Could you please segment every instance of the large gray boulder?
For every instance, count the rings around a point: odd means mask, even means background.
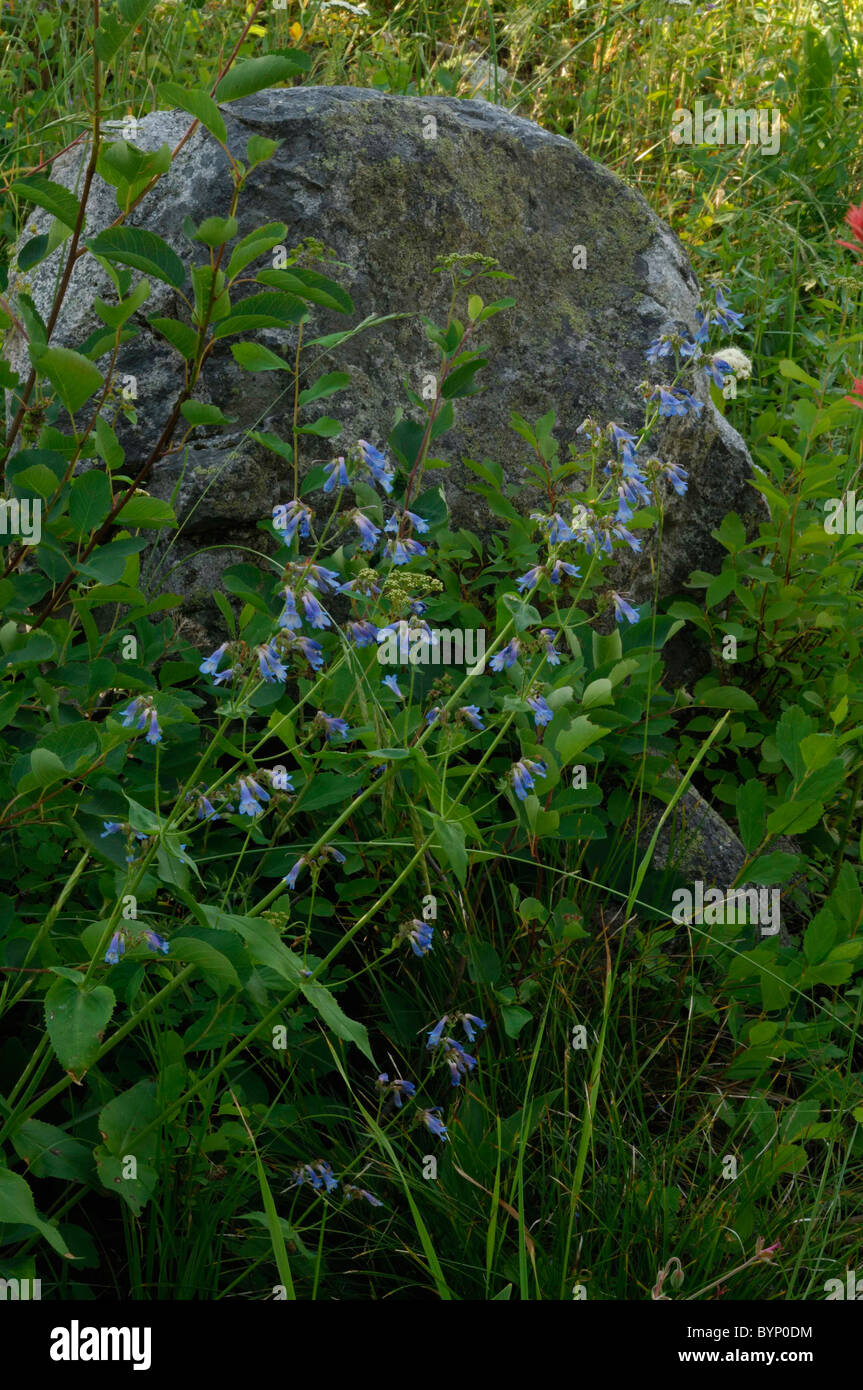
[[[532,420],[554,407],[562,458],[585,416],[638,428],[644,416],[638,386],[648,374],[644,351],[657,333],[674,326],[692,329],[699,288],[682,246],[639,195],[564,139],[485,101],[406,97],[340,87],[271,90],[222,108],[232,152],[242,159],[249,135],[262,134],[282,141],[274,158],[251,173],[239,205],[240,236],[265,221],[287,222],[289,246],[308,236],[322,239],[338,257],[329,271],[353,296],[357,323],[367,315],[408,314],[357,335],[315,364],[314,375],[337,368],[351,372],[352,387],[306,410],[304,421],[328,412],[344,423],[337,441],[306,437],[303,469],[327,460],[362,437],[383,448],[400,405],[410,414],[402,383],[418,391],[437,364],[437,351],[426,338],[419,312],[443,322],[450,290],[445,277],[431,273],[437,257],[458,251],[488,254],[515,277],[483,295],[513,294],[516,307],[490,320],[481,337],[491,356],[482,393],[458,403],[456,427],[432,448],[450,467],[427,477],[444,488],[454,523],[485,535],[497,523],[469,486],[477,481],[461,458],[495,459],[520,490],[515,504],[525,511],[539,498],[524,482],[530,450],[507,423],[512,409]],[[177,504],[182,527],[161,570],[150,578],[185,595],[189,612],[203,621],[220,569],[263,543],[254,523],[287,495],[288,466],[247,436],[254,428],[288,435],[292,401],[282,374],[241,372],[224,341],[213,356],[195,396],[219,405],[237,424],[197,431],[187,459],[175,454],[159,463],[149,490],[168,497],[182,476]],[[670,496],[663,539],[660,593],[678,588],[692,568],[717,566],[722,552],[709,534],[732,509],[750,526],[760,514],[748,450],[705,396],[701,415],[670,422],[651,448],[689,469],[691,486],[683,499]],[[183,218],[227,213],[230,191],[227,161],[210,136],[200,129],[128,220],[158,233],[185,257],[207,255],[183,236]],[[146,325],[145,316],[188,317],[178,293],[153,279],[151,298],[136,318],[144,332],[120,352],[119,371],[137,378],[137,426],[125,432],[128,473],[146,457],[180,388],[179,357]],[[91,308],[95,296],[112,293],[100,266],[89,255],[79,260],[53,342],[75,347],[100,325]],[[135,141],[147,150],[178,143],[189,124],[184,112],[157,112],[141,121]],[[654,589],[648,544],[640,558],[623,552],[618,580],[641,601]],[[87,207],[87,233],[93,234],[117,218],[114,191],[97,179]],[[24,280],[43,315],[50,307],[61,249]],[[55,160],[51,177],[78,188],[87,151],[78,147]],[[343,329],[347,320],[323,310],[314,317],[315,333]],[[292,334],[266,331],[260,340],[289,356]],[[26,353],[13,334],[6,355],[26,374]],[[586,248],[586,269],[572,268],[577,246]]]

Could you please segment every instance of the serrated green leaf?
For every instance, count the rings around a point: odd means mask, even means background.
[[[155,277],[177,289],[182,287],[186,278],[186,271],[182,261],[167,243],[155,233],[148,230],[123,225],[106,229],[86,244],[91,252],[110,261],[135,268]]]
[[[96,469],[92,469],[73,479],[69,500],[69,517],[81,536],[88,535],[107,517],[112,505],[112,493],[110,483],[106,475]]]
[[[48,378],[70,415],[74,415],[104,383],[104,376],[85,356],[71,349],[59,347],[47,347],[38,354],[37,370]]]
[[[79,200],[65,187],[40,174],[35,174],[23,179],[14,180],[10,186],[10,191],[50,213],[71,230],[75,228],[80,212]]]
[[[230,102],[253,94],[284,81],[296,72],[296,65],[291,59],[275,55],[264,56],[236,63],[220,81],[214,94],[217,103]]]
[[[113,1012],[115,1000],[112,990],[106,986],[77,986],[67,979],[57,979],[45,996],[45,1015],[47,1032],[55,1053],[63,1068],[76,1080],[80,1080],[94,1061],[100,1048],[103,1034]]]
[[[38,1214],[30,1188],[24,1178],[5,1167],[0,1167],[0,1223],[29,1226],[39,1231],[57,1253],[70,1260],[74,1257],[57,1229]]]
[[[159,85],[158,92],[160,99],[167,104],[181,109],[194,116],[217,140],[220,144],[225,145],[227,137],[225,123],[216,103],[206,92],[195,90],[189,90],[179,84],[172,82],[164,82]]]

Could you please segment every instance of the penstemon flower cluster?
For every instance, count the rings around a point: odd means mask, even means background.
[[[393,637],[407,650],[419,637],[431,652],[439,639],[428,612],[445,588],[434,572],[436,532],[413,471],[404,487],[394,462],[365,439],[320,468],[303,495],[275,504],[266,528],[278,546],[267,616],[260,604],[240,628],[199,663],[223,726],[278,706],[284,691],[297,692],[291,712],[296,769],[268,768],[247,752],[230,769],[186,790],[178,822],[189,839],[219,823],[255,829],[269,813],[280,844],[291,840],[291,821],[300,814],[310,766],[344,766],[371,784],[388,785],[396,763],[365,758],[366,751],[401,741],[409,751],[434,740],[442,756],[478,748],[484,754],[477,773],[499,744],[508,762],[496,784],[515,809],[538,796],[554,767],[543,739],[555,716],[555,681],[563,679],[569,659],[566,618],[618,547],[641,551],[642,509],[663,507],[667,489],[683,496],[688,484],[686,469],[650,454],[647,443],[659,420],[700,415],[708,382],[721,389],[748,376],[748,360],[737,349],[709,350],[711,329],[731,331],[743,325],[720,287],[713,310],[699,312],[695,333],[667,332],[652,341],[646,355],[651,367],[673,370],[670,381],[642,383],[646,422],[640,431],[586,419],[572,452],[590,478],[586,493],[567,491],[563,484],[573,470],[547,471],[548,505],[532,511],[535,560],[524,572],[511,574],[507,607],[522,614],[496,640],[486,666],[500,688],[487,676],[478,700],[471,697],[470,679],[445,674],[417,694],[417,669],[382,676],[375,648]],[[468,1045],[487,1025],[476,1014],[445,1014],[429,1033],[427,1050],[448,1071],[453,1088],[470,1078],[479,1064],[453,1030],[460,1023]],[[310,846],[295,841],[294,860],[280,882],[280,899],[317,886],[323,874],[344,868],[353,847],[326,834]],[[172,720],[161,718],[159,693],[136,697],[119,711],[120,724],[153,746],[157,767]],[[415,960],[425,962],[437,944],[431,923],[409,916],[397,930],[388,952],[406,948]],[[317,1160],[297,1165],[293,1183],[327,1195],[339,1184],[328,1162]],[[378,1095],[390,1114],[415,1097],[415,1083],[380,1073]],[[105,822],[104,834],[124,834],[131,865],[150,837],[125,822]],[[617,622],[635,624],[641,615],[626,596],[610,589],[604,597]],[[417,1107],[416,1120],[444,1142],[449,1137],[440,1106]],[[104,960],[114,966],[126,950],[127,929],[115,931]],[[169,941],[148,928],[133,938],[161,954],[169,953]],[[381,1205],[367,1190],[345,1183],[344,1195]],[[311,505],[317,487],[324,505]],[[545,603],[547,617],[531,605]]]

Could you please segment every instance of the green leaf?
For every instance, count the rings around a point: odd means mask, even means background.
[[[43,748],[36,748],[31,751],[30,758],[31,769],[39,787],[45,788],[64,778],[66,774],[66,770],[60,758],[54,753]]]
[[[41,747],[55,754],[60,758],[67,773],[79,772],[98,758],[101,748],[98,725],[85,719],[63,725],[46,733],[41,742]]]
[[[819,823],[824,813],[824,805],[819,801],[799,800],[791,800],[777,807],[768,817],[767,830],[771,836],[786,834],[801,834]]]
[[[737,814],[740,837],[746,850],[750,853],[756,849],[764,837],[766,828],[766,814],[767,792],[766,785],[757,779],[751,779],[737,787],[736,802]]]
[[[181,412],[185,419],[193,426],[224,424],[233,423],[230,419],[226,417],[218,406],[194,400],[190,400],[183,403],[181,407]]]
[[[507,1036],[513,1039],[517,1038],[526,1025],[532,1021],[532,1015],[525,1009],[516,1005],[503,1005],[501,1009],[501,1016],[504,1026],[504,1030]],[[504,1295],[496,1295],[501,1298]]]
[[[475,385],[473,379],[476,372],[488,364],[486,358],[478,358],[462,364],[449,374],[446,378],[441,389],[441,397],[447,400],[461,398],[477,394],[482,388]]]
[[[182,287],[186,278],[186,270],[181,260],[163,239],[151,231],[125,226],[107,228],[86,244],[92,253],[113,262],[139,269],[178,289]]]
[[[51,1177],[77,1182],[89,1182],[93,1175],[93,1162],[90,1148],[57,1127],[35,1119],[25,1120],[11,1137],[16,1153],[27,1163],[30,1173],[36,1177]]]
[[[150,296],[150,286],[146,279],[141,279],[130,294],[114,305],[98,298],[94,302],[94,307],[101,320],[110,328],[115,329],[122,327]]]
[[[50,213],[71,230],[75,228],[80,212],[80,203],[68,189],[39,173],[23,179],[13,180],[9,190]]]
[[[290,364],[266,347],[260,344],[249,341],[245,341],[231,345],[231,352],[237,362],[243,369],[254,372],[278,370],[291,370]]]
[[[232,930],[241,936],[246,943],[253,960],[274,970],[291,985],[298,985],[302,979],[302,961],[285,946],[272,924],[258,918],[243,917],[225,913],[208,905],[203,905],[202,911],[210,925],[221,930]]]
[[[179,84],[172,82],[164,82],[159,85],[158,92],[160,100],[171,106],[181,109],[194,116],[217,140],[220,144],[225,145],[227,138],[225,123],[215,101],[207,93],[197,90],[188,90]]]
[[[302,993],[320,1015],[325,1024],[339,1037],[349,1042],[353,1042],[374,1066],[375,1060],[370,1045],[366,1028],[361,1024],[347,1017],[331,992],[317,981],[303,980],[301,984]]]
[[[610,731],[605,728],[592,724],[587,716],[580,715],[575,718],[567,729],[561,730],[555,741],[555,748],[564,764],[571,762],[577,755],[594,742],[606,736]]]
[[[465,845],[465,833],[463,825],[456,821],[447,821],[436,814],[432,817],[439,846],[456,875],[461,886],[465,886],[468,861]]]
[[[271,250],[276,246],[283,243],[287,233],[287,226],[282,223],[269,223],[261,226],[245,236],[232,250],[228,268],[228,278],[232,279],[257,257]]]
[[[299,392],[298,404],[302,406],[331,395],[349,385],[351,380],[350,375],[344,372],[335,372],[322,375],[309,387]]]
[[[336,420],[328,416],[322,416],[317,420],[298,428],[297,433],[311,435],[326,438],[333,438],[342,432],[342,425]]]
[[[36,463],[15,472],[14,479],[10,478],[14,483],[16,491],[22,489],[34,492],[43,499],[51,498],[57,490],[59,481],[55,473],[46,465]]]
[[[104,383],[103,374],[83,355],[68,348],[48,347],[39,353],[36,364],[38,372],[47,376],[70,415],[74,415],[84,404]]]
[[[794,380],[810,386],[820,393],[822,388],[818,379],[805,372],[792,359],[783,359],[778,363],[780,373],[784,378]]]
[[[272,291],[249,296],[233,306],[229,314],[215,325],[212,337],[216,339],[236,333],[251,331],[260,328],[281,328],[299,323],[306,315],[307,309],[301,300],[280,292]]]
[[[190,326],[178,320],[164,317],[153,317],[148,319],[149,325],[162,336],[182,355],[185,360],[190,361],[194,359],[197,343],[197,335]]]
[[[120,23],[114,15],[109,13],[103,17],[93,39],[93,47],[99,59],[106,64],[110,61],[126,39],[132,35],[132,29]]]
[[[112,493],[110,483],[105,474],[96,469],[92,469],[73,480],[69,501],[69,517],[81,537],[88,535],[107,517],[112,505]]]
[[[148,11],[153,7],[155,0],[119,0],[119,8],[122,18],[132,26],[136,26]]]
[[[224,218],[216,216],[209,216],[196,229],[193,239],[201,242],[213,249],[218,249],[236,236],[238,228],[237,220],[233,217]]]
[[[249,170],[270,159],[282,142],[255,134],[249,137],[246,147],[246,159]]]
[[[804,934],[803,949],[806,960],[809,965],[818,964],[829,955],[836,939],[839,925],[836,919],[828,909],[821,909],[808,925]]]
[[[334,281],[314,271],[298,266],[294,266],[289,269],[263,269],[256,277],[258,283],[265,284],[341,313],[351,313],[355,307],[349,294]]]
[[[23,1177],[13,1173],[6,1167],[0,1167],[0,1223],[15,1225],[25,1225],[38,1230],[56,1252],[68,1259],[75,1258],[55,1227],[38,1215],[30,1188]]]
[[[204,977],[219,997],[230,987],[241,988],[241,981],[231,961],[211,944],[190,936],[174,935],[170,942],[170,955],[172,959],[185,963],[192,963],[200,968]]]
[[[142,550],[148,543],[146,538],[122,538],[97,548],[86,561],[78,564],[79,573],[96,581],[101,584],[114,584],[122,578],[129,556]]]
[[[717,685],[709,688],[702,693],[696,695],[696,705],[723,710],[741,711],[758,709],[757,703],[747,691],[735,686],[721,686]]]
[[[95,1059],[101,1045],[102,1036],[114,1010],[115,996],[107,986],[78,987],[67,979],[58,979],[50,988],[45,998],[46,1028],[55,1053],[62,1066],[76,1081],[80,1081]]]
[[[216,101],[220,103],[230,102],[253,94],[284,81],[296,72],[296,64],[290,59],[274,55],[268,55],[235,64],[221,80],[214,93]]]
[[[158,1115],[156,1083],[144,1079],[106,1104],[99,1114],[98,1127],[104,1141],[95,1151],[98,1174],[104,1186],[125,1200],[135,1214],[139,1214],[154,1191],[158,1176],[153,1166],[158,1136],[153,1123]],[[123,1176],[130,1156],[136,1160],[137,1177]],[[150,1131],[138,1138],[143,1130]]]
[[[516,631],[522,631],[531,625],[541,621],[541,615],[535,607],[516,594],[503,594],[501,600],[504,606],[513,617]]]
[[[592,708],[599,705],[613,704],[613,687],[610,679],[606,677],[601,677],[590,682],[585,688],[582,694],[581,703],[583,708]]]
[[[41,262],[49,252],[49,238],[47,234],[31,237],[17,253],[17,266],[20,273],[25,274]]]
[[[118,525],[141,527],[176,527],[178,523],[172,508],[167,501],[149,496],[139,494],[134,496],[122,507],[116,519]]]

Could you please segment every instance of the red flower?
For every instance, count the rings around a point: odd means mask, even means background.
[[[846,215],[845,221],[849,226],[856,242],[840,241],[838,244],[863,254],[863,202],[857,207],[851,206]]]
[[[863,409],[863,377],[853,380],[852,389],[852,394],[846,396],[845,400]]]

